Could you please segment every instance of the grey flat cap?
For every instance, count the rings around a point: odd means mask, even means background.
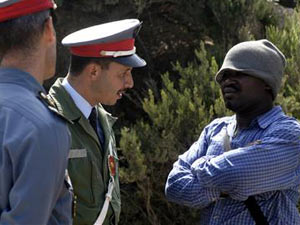
[[[228,52],[225,57],[223,64],[221,68],[217,73],[215,78],[217,82],[220,82],[223,74],[227,70],[232,70],[242,72],[247,74],[261,79],[272,88],[273,96],[275,98],[280,88],[285,66],[286,66],[286,61],[285,57],[281,51],[272,43],[265,39],[254,41],[248,41],[240,43],[232,47]]]

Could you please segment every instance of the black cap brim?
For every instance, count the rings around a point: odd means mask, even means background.
[[[133,68],[138,67],[143,67],[147,64],[145,60],[141,58],[136,54],[132,54],[134,55],[120,57],[112,58],[112,61],[114,61],[126,66],[133,67]]]

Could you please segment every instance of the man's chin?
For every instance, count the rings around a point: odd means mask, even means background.
[[[233,106],[235,105],[231,103],[233,102],[228,101],[226,102],[225,100],[225,107],[230,110],[234,112],[236,112],[237,108],[236,106]]]
[[[103,105],[112,106],[116,104],[117,102],[117,100],[113,101],[105,102],[99,102]]]

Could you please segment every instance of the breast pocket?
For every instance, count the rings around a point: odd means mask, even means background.
[[[230,150],[230,141],[229,137],[226,132],[226,129],[222,129],[222,131],[215,135],[216,136],[211,137],[211,141],[208,147],[207,151],[207,155],[219,155],[225,152],[226,151]]]
[[[92,162],[88,153],[86,149],[71,149],[69,153],[69,162],[68,169],[72,184],[74,189],[74,193],[79,201],[91,206],[94,204],[95,200],[93,191],[92,186],[92,181],[93,173]]]

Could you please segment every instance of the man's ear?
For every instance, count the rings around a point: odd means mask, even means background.
[[[88,75],[91,80],[95,80],[98,79],[98,78],[101,73],[101,68],[102,70],[101,66],[93,62],[92,62],[88,64],[85,69]]]
[[[44,39],[45,41],[51,44],[54,42],[56,42],[56,34],[52,19],[51,15],[45,22],[44,25],[44,33],[43,31]]]

